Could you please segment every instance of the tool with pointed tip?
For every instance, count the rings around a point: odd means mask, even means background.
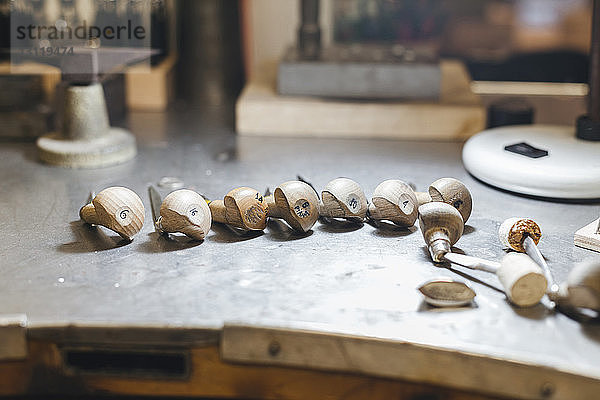
[[[388,220],[401,227],[408,227],[413,226],[418,216],[418,205],[416,196],[414,190],[406,183],[400,180],[386,180],[377,186],[372,197],[372,201],[368,208],[368,218],[378,221],[383,220]]]
[[[140,231],[144,223],[145,211],[142,201],[136,193],[125,187],[110,187],[103,190],[92,198],[90,202],[81,208],[79,214],[81,219],[88,224],[99,225],[103,226],[114,231],[126,240],[132,240],[134,235]]]
[[[148,189],[151,203],[154,225],[157,232],[162,234],[175,233],[182,233],[191,238],[199,241],[203,240],[210,230],[211,222],[211,214],[209,206],[203,197],[194,191],[186,189],[177,190],[172,192],[162,201],[159,193],[152,185]]]
[[[505,289],[505,293],[511,302],[520,307],[527,307],[537,304],[546,293],[547,281],[541,269],[531,258],[524,254],[514,253],[507,254],[500,263],[474,257],[452,253],[451,248],[458,241],[462,234],[464,226],[463,218],[457,209],[446,203],[438,202],[433,202],[419,206],[419,220],[421,230],[429,251],[434,262],[440,262],[445,261],[472,269],[495,273]]]
[[[505,293],[510,301],[514,304],[520,307],[528,307],[538,304],[546,292],[547,286],[547,281],[541,269],[530,257],[525,254],[517,253],[510,253],[504,256],[500,263],[490,261],[479,258],[452,253],[445,253],[444,259],[454,264],[476,270],[480,270],[493,273],[497,276],[504,289]]]
[[[418,209],[420,229],[427,245],[432,258],[434,262],[441,262],[445,254],[450,253],[453,245],[459,240],[463,233],[464,223],[461,215],[455,208],[445,203],[439,202],[432,202],[422,205]]]
[[[551,272],[542,254],[537,246],[542,236],[540,227],[536,222],[530,219],[514,217],[505,220],[501,225],[499,229],[499,238],[503,245],[513,250],[526,253],[530,257],[541,267],[548,283],[548,295],[551,300],[555,301],[558,295],[559,287],[554,280]]]
[[[451,205],[459,211],[465,223],[466,223],[470,216],[472,211],[472,206],[473,202],[471,194],[467,187],[460,181],[454,178],[440,178],[432,183],[429,187],[428,192],[415,192],[419,206],[434,201],[443,202]]]
[[[88,200],[87,198],[86,204],[90,204],[96,196],[96,195],[95,191],[90,191],[89,195],[88,196]]]
[[[321,217],[330,218],[341,218],[356,222],[362,222],[366,216],[368,208],[368,201],[360,185],[356,182],[347,178],[336,178],[327,184],[321,194],[320,211]]]
[[[266,226],[267,222],[269,208],[263,196],[255,189],[247,187],[242,187],[231,190],[222,200],[207,201],[209,206],[213,221],[225,224],[245,230],[264,230]]]
[[[280,218],[287,222],[293,229],[302,232],[306,232],[310,230],[316,222],[319,217],[319,201],[317,193],[311,186],[304,182],[300,181],[289,181],[283,183],[276,188],[273,195],[267,196],[264,199],[268,207],[268,216],[272,218]]]
[[[151,207],[152,219],[154,226],[156,232],[162,235],[166,235],[167,233],[161,230],[158,224],[160,217],[160,209],[162,202],[162,198],[159,192],[154,186],[150,185],[148,188],[148,193],[150,200]]]
[[[475,291],[466,283],[446,278],[441,279],[437,279],[426,282],[417,289],[423,294],[426,303],[436,307],[459,307],[469,305],[476,295]]]

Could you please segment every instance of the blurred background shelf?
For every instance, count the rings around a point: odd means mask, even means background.
[[[359,101],[307,97],[283,96],[276,93],[276,65],[268,64],[256,72],[239,97],[236,107],[236,131],[242,135],[343,137],[370,138],[394,138],[415,139],[462,140],[479,131],[485,127],[485,110],[478,96],[471,91],[469,74],[461,62],[453,60],[443,60],[441,64],[441,93],[439,102]]]
[[[143,67],[137,66],[133,66],[127,69],[125,81],[126,85],[126,102],[129,110],[142,111],[164,111],[174,99],[175,95],[175,68],[177,61],[177,54],[171,53],[148,71]]]

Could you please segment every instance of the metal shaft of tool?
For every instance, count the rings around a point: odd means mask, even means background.
[[[148,190],[151,206],[152,215],[154,227],[156,232],[160,234],[164,233],[162,230],[160,222],[161,217],[160,214],[160,208],[162,203],[162,199],[160,194],[157,189],[153,186],[149,186]]]
[[[497,262],[491,261],[475,257],[460,254],[452,253],[446,253],[443,258],[451,263],[459,265],[470,269],[483,271],[490,272],[495,274],[501,265]]]
[[[558,286],[555,282],[551,273],[550,269],[535,242],[530,236],[526,236],[525,240],[523,242],[523,247],[527,255],[537,263],[542,269],[548,283],[548,291],[549,295],[554,294],[558,292]]]

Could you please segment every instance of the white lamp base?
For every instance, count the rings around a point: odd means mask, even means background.
[[[563,199],[600,199],[600,142],[585,141],[576,138],[574,127],[545,125],[522,125],[495,128],[484,131],[474,136],[465,143],[462,155],[465,168],[475,177],[493,186],[513,192],[536,196]],[[520,143],[525,143],[538,149],[547,151],[549,155],[538,158],[533,158],[505,150],[505,147]]]

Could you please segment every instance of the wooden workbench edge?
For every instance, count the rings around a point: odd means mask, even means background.
[[[545,398],[573,400],[594,398],[600,391],[600,379],[531,363],[518,362],[514,360],[495,358],[467,352],[406,342],[303,330],[296,330],[226,324],[220,342],[222,359],[226,362],[296,367],[320,370],[339,371],[419,382],[469,391],[473,391],[512,398]]]

